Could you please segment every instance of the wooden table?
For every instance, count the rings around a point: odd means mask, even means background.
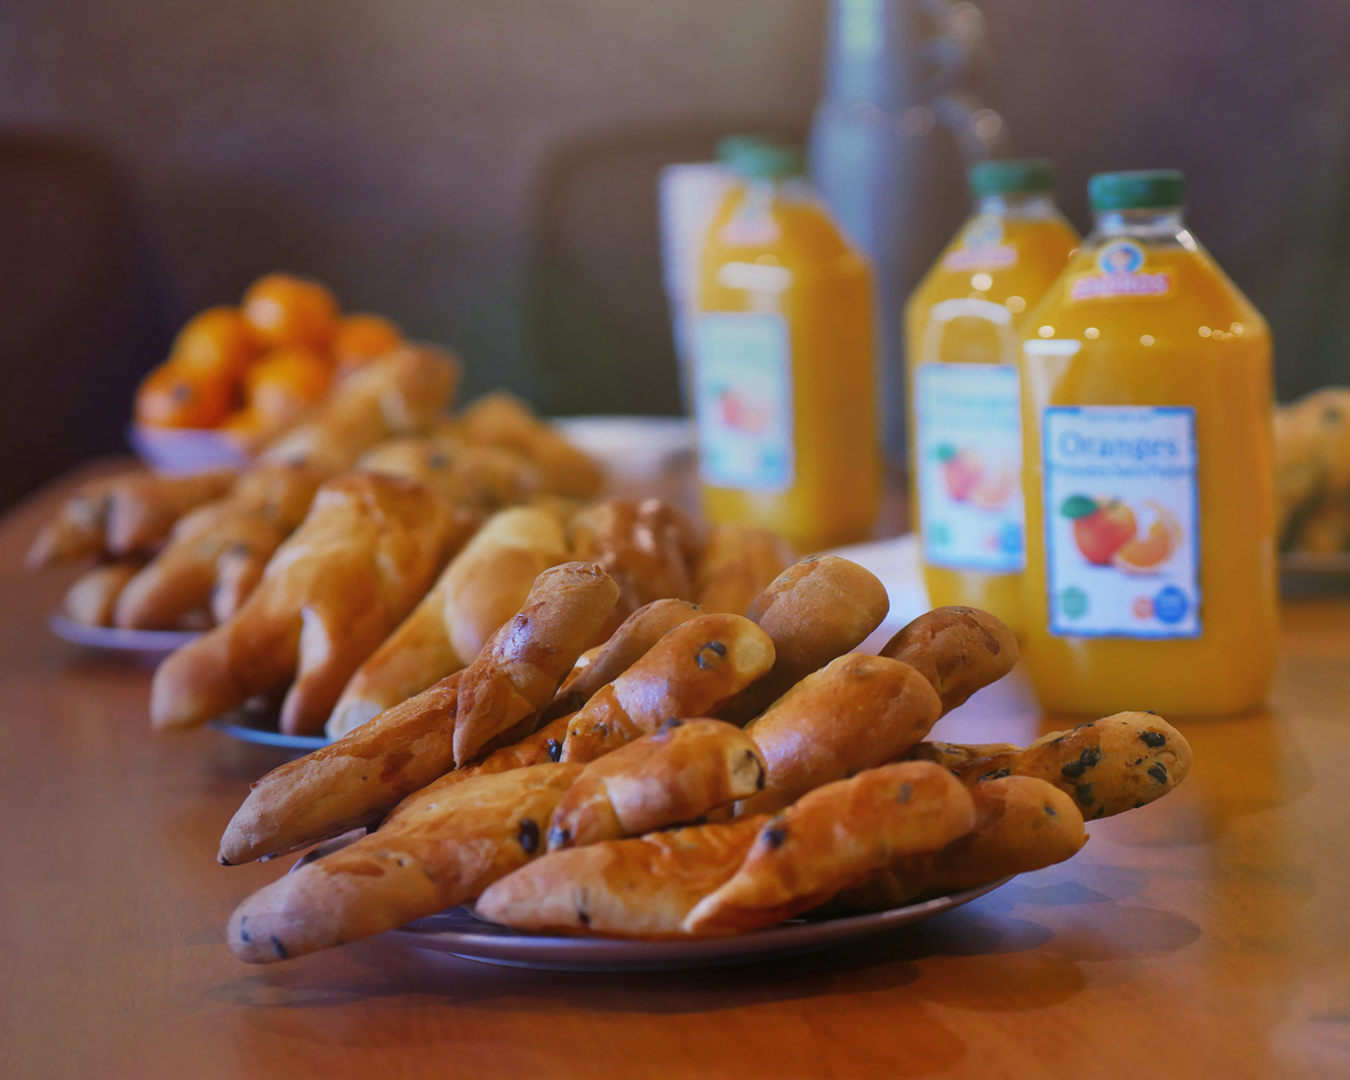
[[[1090,826],[1091,842],[1071,863],[1023,877],[962,910],[862,943],[787,961],[677,973],[627,975],[535,973],[425,956],[376,940],[264,969],[238,964],[224,945],[223,926],[234,904],[283,870],[283,863],[223,869],[213,861],[217,838],[250,783],[280,759],[211,732],[152,737],[146,718],[149,672],[57,642],[42,626],[69,576],[27,578],[18,567],[22,551],[67,481],[0,522],[0,702],[0,1020],[0,1078],[530,1077],[887,1078],[899,1077],[1268,1078],[1350,1075],[1350,602],[1304,602],[1286,609],[1282,674],[1266,714],[1183,725],[1196,755],[1189,781],[1158,805]],[[1026,740],[1046,725],[1016,675],[943,722],[946,739]]]

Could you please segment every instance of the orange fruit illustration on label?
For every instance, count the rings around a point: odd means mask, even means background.
[[[1156,516],[1144,536],[1134,537],[1122,545],[1112,557],[1113,564],[1118,568],[1132,574],[1142,574],[1154,572],[1166,562],[1182,543],[1183,533],[1180,523],[1171,511],[1151,499],[1145,503]]]
[[[982,478],[982,465],[980,457],[970,450],[944,445],[938,449],[937,456],[942,465],[943,482],[952,500],[956,502],[967,502]]]
[[[1016,477],[1010,465],[1004,462],[997,473],[983,476],[970,495],[970,503],[981,510],[996,511],[1005,506],[1017,485]]]
[[[1061,507],[1061,514],[1073,521],[1073,531],[1076,544],[1084,558],[1092,565],[1103,566],[1111,565],[1113,555],[1135,536],[1137,529],[1136,516],[1127,505],[1115,498],[1097,499],[1082,495],[1075,495],[1068,498]]]

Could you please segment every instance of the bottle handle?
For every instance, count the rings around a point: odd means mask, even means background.
[[[1017,338],[1012,329],[1012,314],[1006,307],[991,301],[972,298],[954,298],[936,303],[930,311],[924,333],[920,362],[925,363],[937,362],[938,349],[949,322],[960,317],[982,318],[996,325],[1000,343],[1001,363],[1016,364]]]

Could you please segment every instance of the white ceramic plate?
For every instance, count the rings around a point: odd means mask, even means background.
[[[240,711],[207,722],[207,726],[231,738],[246,742],[294,750],[307,753],[327,745],[331,742],[325,735],[293,735],[277,731],[275,715],[265,719],[270,722],[270,727],[259,722],[259,718]]]
[[[957,908],[1005,884],[1010,877],[992,883],[944,897],[883,912],[851,916],[795,919],[774,927],[733,937],[648,942],[589,937],[552,936],[522,933],[480,919],[465,907],[458,907],[385,933],[382,937],[420,950],[498,965],[544,970],[605,972],[679,969],[745,963],[806,953],[855,940]]]
[[[95,649],[130,655],[148,661],[157,661],[198,636],[200,632],[169,630],[131,630],[119,628],[94,626],[74,621],[58,611],[49,615],[48,626],[54,635],[66,641]]]

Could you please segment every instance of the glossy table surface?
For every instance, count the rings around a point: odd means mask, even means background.
[[[1182,725],[1196,756],[1190,779],[1162,803],[1090,826],[1091,842],[1073,861],[1017,880],[959,911],[852,945],[793,960],[655,975],[538,973],[433,957],[377,940],[263,969],[238,964],[225,946],[222,927],[235,903],[284,869],[283,862],[224,869],[213,858],[220,832],[252,781],[281,760],[275,752],[231,742],[213,731],[153,737],[146,716],[150,671],[54,640],[42,625],[72,574],[24,575],[20,555],[67,480],[0,521],[0,821],[0,1078],[541,1077],[889,1078],[896,1077],[1350,1077],[1350,601],[1313,599],[1286,606],[1281,673],[1268,713]],[[1024,740],[1056,725],[1042,717],[1017,672],[942,722],[935,735],[951,740]]]

